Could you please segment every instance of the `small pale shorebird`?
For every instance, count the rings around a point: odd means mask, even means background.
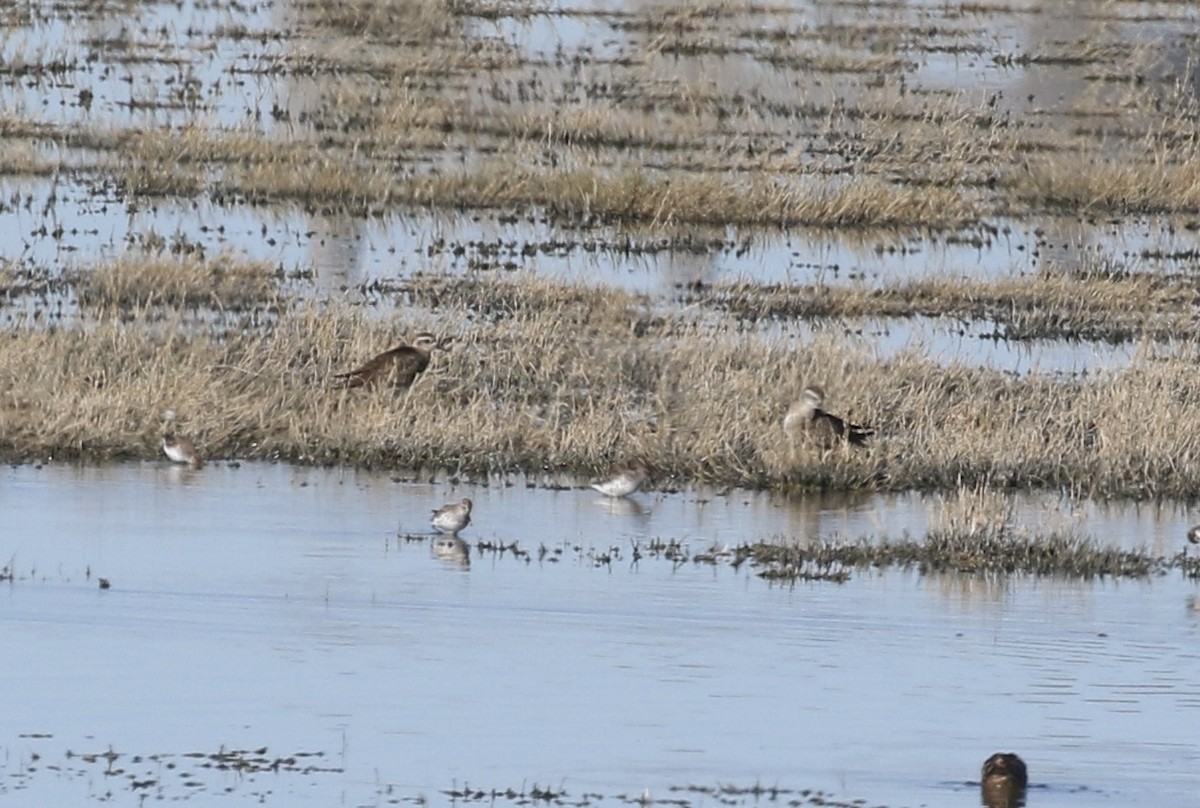
[[[195,470],[203,467],[204,461],[191,439],[185,436],[173,434],[169,432],[162,435],[162,449],[170,460],[177,463],[190,464]]]
[[[395,347],[376,356],[358,368],[349,372],[335,375],[342,387],[351,388],[366,386],[373,386],[377,383],[389,383],[394,389],[405,389],[412,385],[418,375],[429,366],[431,350],[440,346],[438,340],[432,333],[422,332],[416,336],[411,345],[406,344]]]
[[[626,497],[639,490],[646,479],[648,474],[648,469],[645,463],[640,460],[636,460],[630,463],[614,467],[609,477],[605,479],[591,483],[590,487],[609,497],[615,498]]]
[[[804,438],[813,442],[823,450],[830,450],[841,441],[853,445],[862,445],[876,432],[872,428],[848,422],[822,409],[824,393],[820,387],[810,386],[805,388],[801,399],[789,409],[783,421],[784,430],[795,439]]]
[[[431,523],[436,530],[454,537],[470,523],[473,504],[469,498],[464,498],[458,503],[448,504],[433,511]]]
[[[1011,753],[995,753],[984,762],[981,773],[982,803],[990,808],[1017,808],[1024,805],[1024,795],[1028,782],[1027,767],[1018,755]]]

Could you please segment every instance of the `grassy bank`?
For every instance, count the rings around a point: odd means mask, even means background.
[[[252,312],[175,309],[117,292],[95,301],[78,324],[49,328],[21,325],[7,329],[0,358],[0,451],[11,460],[53,456],[156,457],[162,412],[172,408],[209,457],[251,457],[409,467],[434,466],[478,472],[552,469],[589,475],[622,457],[641,456],[651,463],[656,482],[703,480],[754,487],[789,486],[896,489],[1060,487],[1098,495],[1191,497],[1200,485],[1200,418],[1194,344],[1178,344],[1165,358],[1142,357],[1121,372],[1071,379],[1034,374],[1021,378],[955,364],[944,366],[915,349],[885,360],[826,335],[801,342],[746,333],[729,314],[655,311],[636,294],[521,279],[476,282],[451,279],[415,281],[384,305],[396,306],[393,314],[337,302],[260,301]],[[334,389],[332,377],[425,328],[453,341],[407,393]],[[780,420],[810,382],[826,387],[828,409],[876,427],[879,438],[863,450],[820,453],[788,439]],[[221,277],[241,277],[227,266]]]

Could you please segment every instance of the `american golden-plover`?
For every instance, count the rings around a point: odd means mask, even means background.
[[[412,385],[418,375],[428,367],[432,350],[440,345],[437,339],[432,333],[424,332],[417,335],[411,344],[401,345],[379,354],[355,370],[335,376],[344,388],[352,388],[375,385],[379,383],[389,384],[396,389],[405,389]]]

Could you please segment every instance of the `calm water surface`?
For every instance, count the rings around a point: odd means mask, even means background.
[[[632,502],[604,503],[591,491],[396,481],[382,474],[255,464],[211,465],[199,473],[146,463],[104,467],[24,466],[0,470],[0,559],[16,576],[0,587],[0,636],[6,665],[0,696],[0,803],[18,805],[188,799],[197,804],[384,805],[422,796],[441,805],[454,785],[501,789],[537,783],[613,805],[621,794],[717,805],[716,797],[670,791],[672,786],[763,783],[887,805],[973,806],[979,798],[969,783],[991,751],[1018,750],[1032,768],[1031,806],[1192,806],[1200,789],[1200,588],[1173,575],[1146,583],[928,577],[893,570],[857,573],[849,583],[770,587],[748,569],[628,559],[631,539],[685,538],[694,549],[774,535],[799,540],[922,530],[929,506],[909,498],[797,498],[741,493],[638,494]],[[423,532],[431,508],[463,495],[476,500],[475,520],[463,536],[552,549],[543,561],[476,553],[468,570],[432,557],[429,542],[401,542],[396,530]],[[1178,509],[1091,509],[1077,517],[1099,538],[1175,551],[1188,515]],[[322,752],[278,773],[240,774],[201,766],[186,753],[262,747],[273,757]],[[624,549],[611,566],[597,566],[591,556],[614,545]],[[119,754],[111,769],[78,756],[111,750]]]

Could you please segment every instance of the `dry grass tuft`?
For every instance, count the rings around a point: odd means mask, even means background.
[[[143,309],[155,306],[183,308],[208,308],[218,310],[241,310],[278,305],[278,269],[266,263],[241,261],[226,255],[207,261],[197,256],[149,258],[131,255],[102,266],[74,273],[76,294],[81,304],[97,309]]]
[[[1014,173],[1011,185],[1028,200],[1039,206],[1052,209],[1063,208],[1074,212],[1115,211],[1123,213],[1200,212],[1200,153],[1193,142],[1153,153],[1149,159],[1114,158],[1087,150],[1075,155],[1061,155],[1026,165],[1025,170]]]
[[[1142,274],[1101,267],[1064,273],[1051,265],[1035,276],[989,280],[943,277],[898,283],[880,288],[866,286],[723,284],[687,289],[682,301],[718,309],[748,322],[796,318],[851,317],[902,317],[931,316],[995,322],[999,329],[998,337],[1011,340],[1050,339],[1096,340],[1117,343],[1140,339],[1169,340],[1190,329],[1195,317],[1196,283],[1191,277]]]
[[[1156,559],[1141,551],[1128,551],[1098,546],[1094,539],[1067,525],[1057,529],[1040,525],[1036,529],[1015,525],[1015,499],[993,491],[961,489],[944,501],[931,523],[920,566],[927,571],[1010,573],[1016,572],[1090,578],[1099,576],[1144,577],[1167,568],[1166,559]]]

